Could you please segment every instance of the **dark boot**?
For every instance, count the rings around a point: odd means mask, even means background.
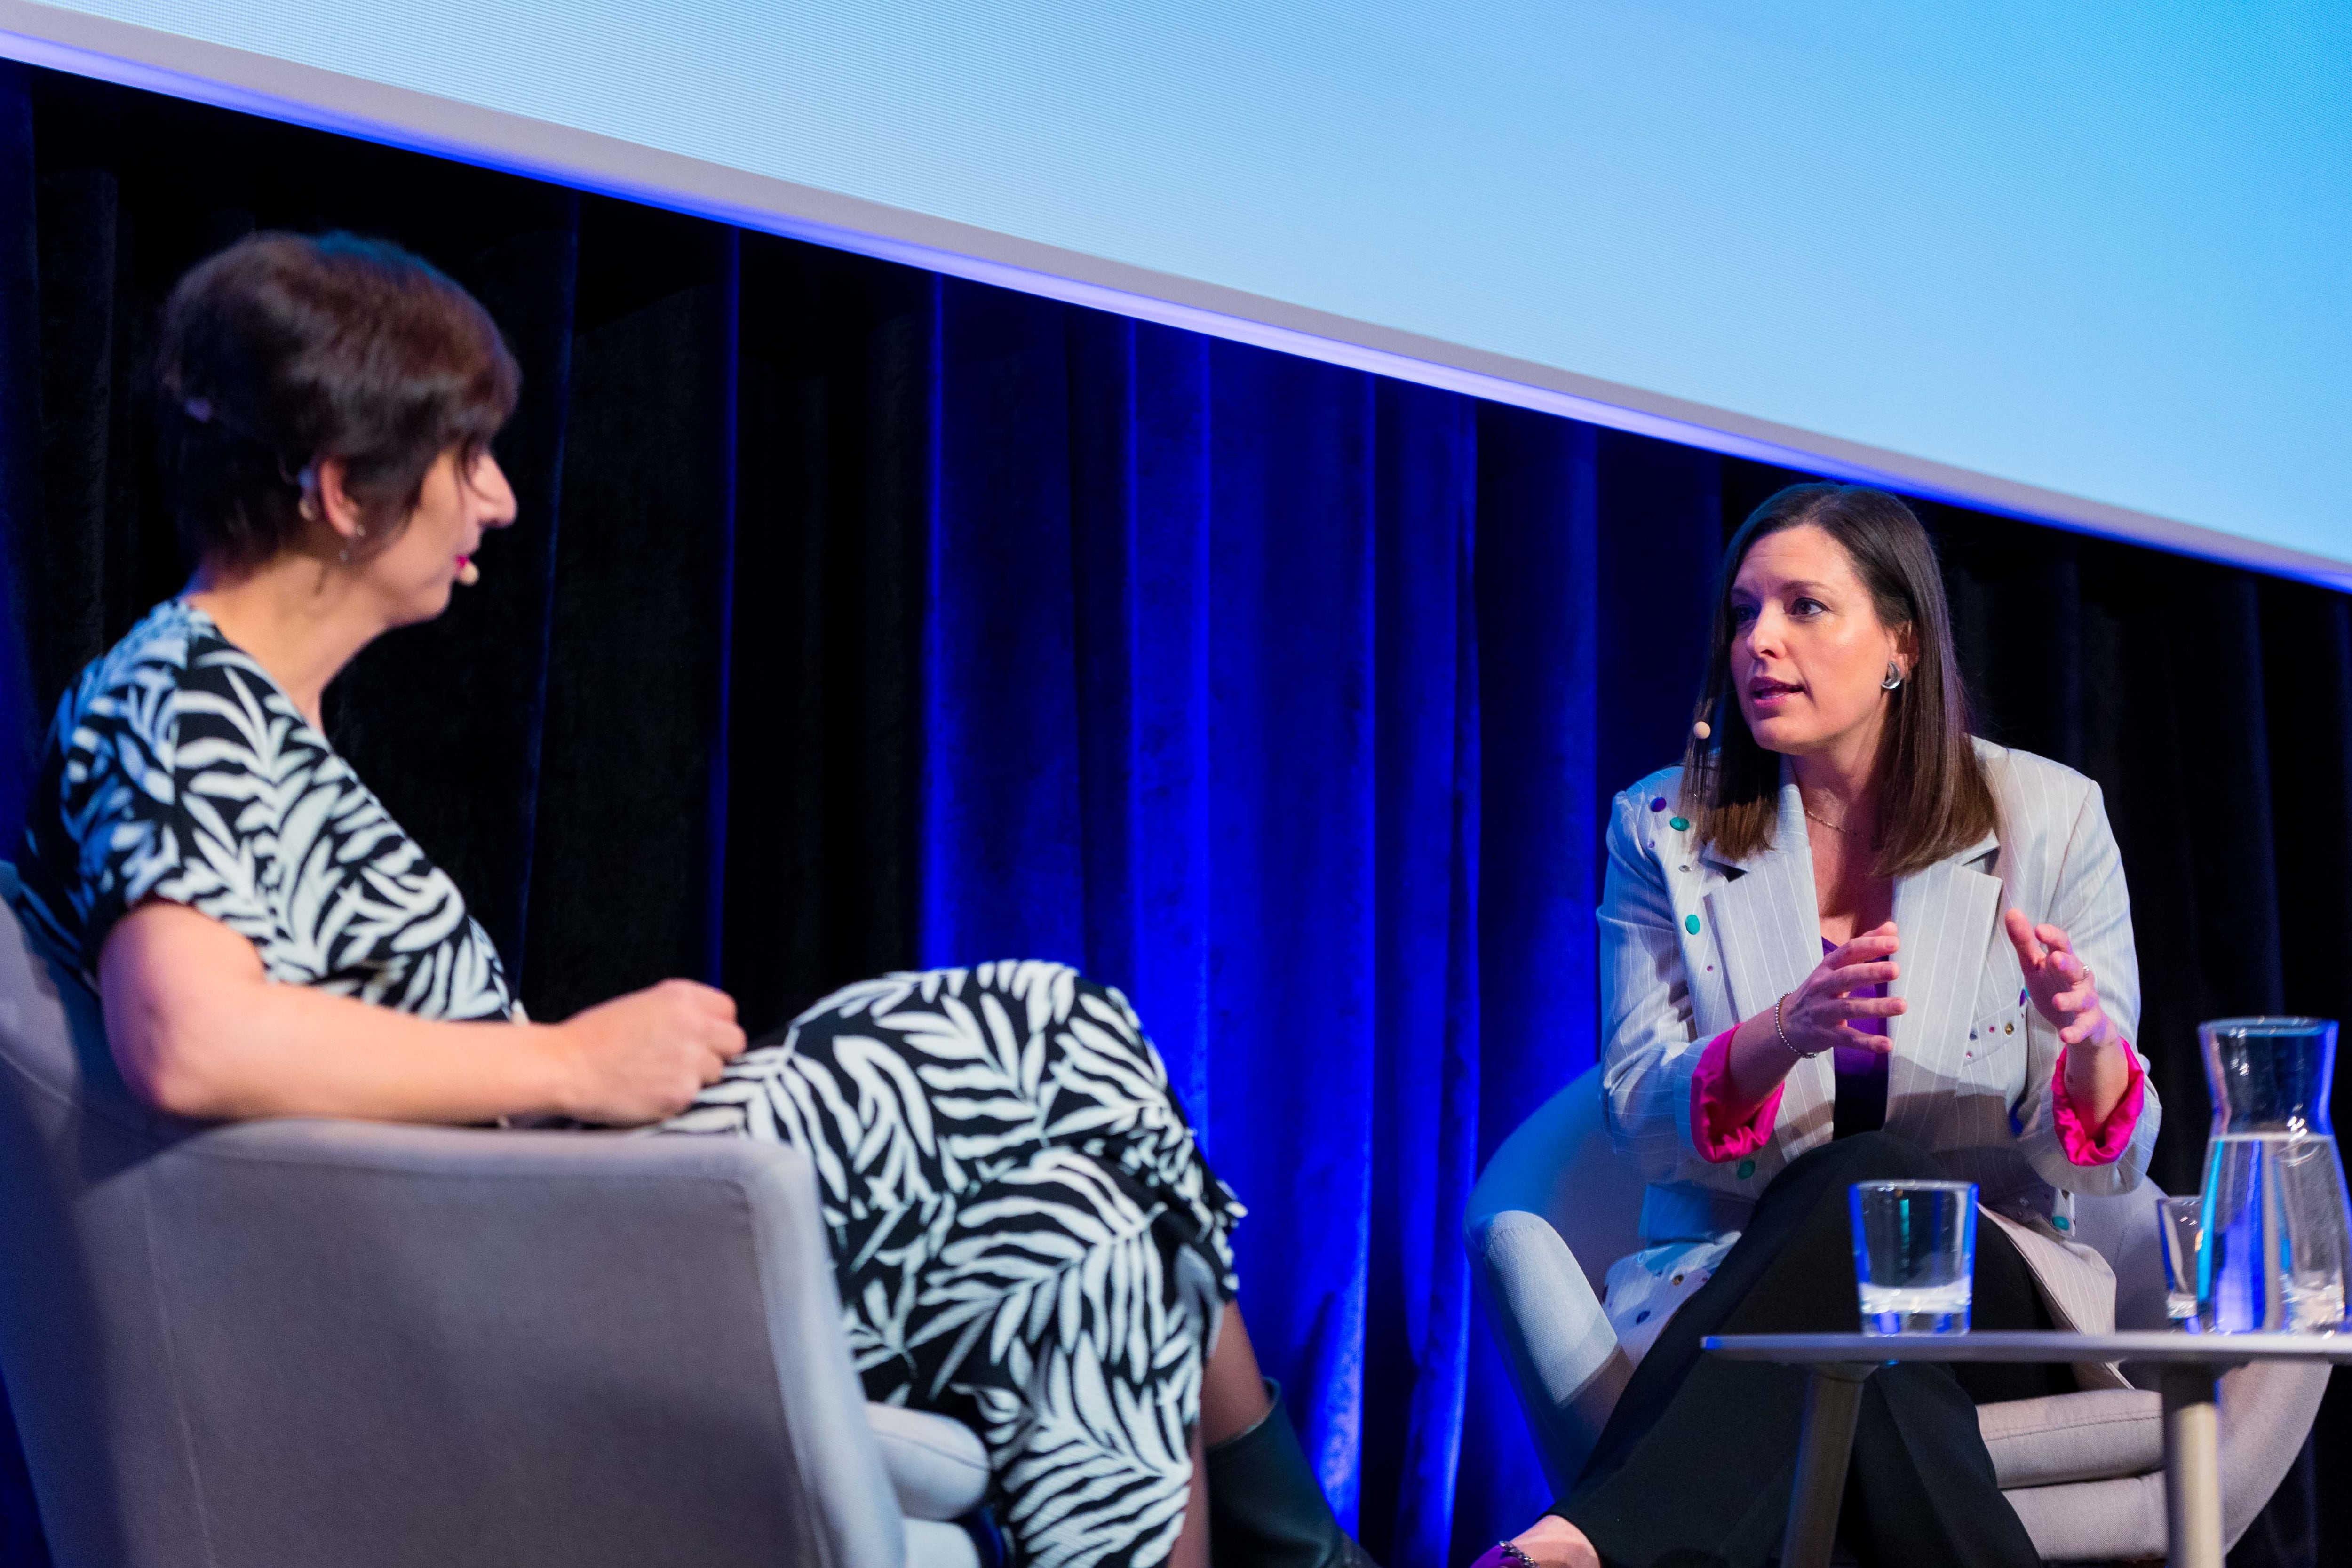
[[[1341,1531],[1323,1495],[1283,1404],[1279,1384],[1266,1380],[1272,1408],[1254,1427],[1207,1448],[1206,1462],[1210,1508],[1210,1547],[1213,1568],[1379,1568],[1356,1542]]]

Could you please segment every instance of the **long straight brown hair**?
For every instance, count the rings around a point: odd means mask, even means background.
[[[1891,629],[1910,628],[1916,649],[1914,668],[1891,701],[1879,754],[1874,874],[1889,878],[1912,873],[1969,848],[1997,827],[1998,807],[1971,741],[1969,706],[1952,643],[1948,607],[1932,543],[1914,512],[1893,495],[1864,487],[1811,482],[1785,488],[1766,500],[1748,518],[1727,546],[1717,590],[1712,649],[1697,712],[1714,730],[1711,741],[1690,740],[1686,749],[1680,799],[1698,843],[1728,860],[1743,860],[1771,845],[1780,816],[1780,757],[1756,742],[1732,690],[1733,583],[1752,546],[1773,533],[1809,524],[1820,527],[1839,543],[1872,597],[1877,617]]]

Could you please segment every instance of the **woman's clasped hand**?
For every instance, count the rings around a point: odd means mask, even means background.
[[[1779,1025],[1790,1049],[1809,1058],[1841,1045],[1882,1053],[1891,1049],[1887,1037],[1856,1028],[1853,1019],[1894,1017],[1906,1012],[1906,1004],[1900,997],[1853,995],[1854,991],[1890,984],[1900,975],[1899,964],[1895,960],[1900,945],[1895,923],[1891,921],[1853,938],[1829,952],[1797,989],[1786,994],[1780,1005]]]
[[[689,980],[671,979],[591,1007],[554,1026],[535,1026],[557,1059],[557,1106],[562,1114],[581,1121],[611,1126],[639,1126],[677,1115],[692,1104],[700,1090],[720,1080],[728,1062],[744,1054],[747,1042],[733,999],[722,991]]]

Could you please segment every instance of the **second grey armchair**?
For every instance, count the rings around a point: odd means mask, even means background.
[[[1596,1068],[1549,1100],[1500,1146],[1476,1184],[1465,1215],[1465,1243],[1550,1484],[1563,1496],[1577,1479],[1632,1370],[1599,1299],[1607,1268],[1633,1250],[1644,1184],[1632,1163],[1616,1152],[1605,1125]],[[2045,1561],[2138,1560],[2165,1553],[2159,1395],[2150,1388],[2076,1393],[1979,1407],[1979,1424],[2002,1488]],[[2221,1457],[2226,1541],[2234,1542],[2267,1502],[2302,1447],[2327,1384],[2328,1368],[2282,1364],[2238,1368],[2222,1380]],[[2153,1207],[2163,1194],[2145,1182],[2121,1197],[2077,1200],[2077,1235],[2106,1256],[2117,1275],[2119,1328],[2164,1328],[2164,1294]]]

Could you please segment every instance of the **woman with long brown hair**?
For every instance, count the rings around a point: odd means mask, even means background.
[[[1685,763],[1642,780],[1614,801],[1601,925],[1605,1105],[1617,1143],[1648,1177],[1641,1250],[1610,1270],[1605,1310],[1637,1366],[1580,1480],[1549,1515],[1481,1562],[1564,1568],[1690,1563],[1761,1568],[1785,1524],[1802,1400],[1802,1370],[1704,1357],[1702,1339],[1721,1332],[1853,1331],[1858,1311],[1846,1190],[1863,1179],[1949,1177],[1978,1182],[1981,1203],[1971,1311],[1977,1328],[2113,1328],[2114,1279],[2101,1256],[2070,1238],[2074,1194],[2121,1193],[2143,1174],[2160,1118],[2134,1046],[2139,989],[2124,876],[2096,784],[2055,763],[1974,738],[1932,543],[1900,500],[1865,488],[1809,483],[1780,491],[1754,512],[1727,547],[1706,689]],[[1840,1535],[1858,1560],[1908,1568],[2032,1568],[2039,1555],[1998,1487],[1974,1406],[2120,1382],[2110,1369],[1898,1364],[1866,1384]]]

